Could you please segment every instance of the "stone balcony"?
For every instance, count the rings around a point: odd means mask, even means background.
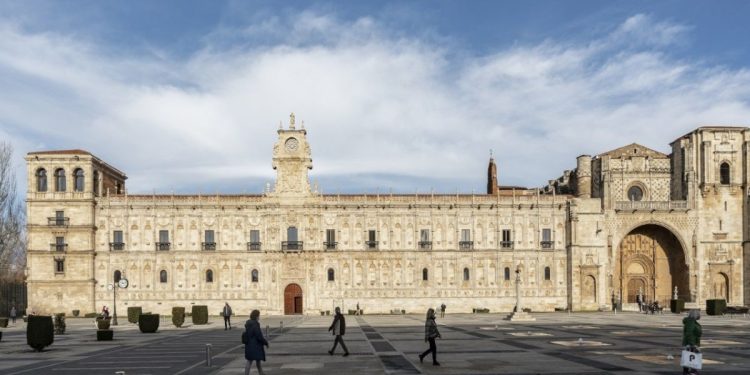
[[[619,201],[615,203],[615,210],[618,211],[665,211],[684,210],[688,210],[688,206],[687,201]]]

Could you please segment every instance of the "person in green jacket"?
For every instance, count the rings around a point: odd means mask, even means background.
[[[699,353],[700,340],[702,333],[702,328],[698,321],[700,318],[700,310],[694,309],[695,310],[690,310],[687,317],[683,319],[683,333],[682,344],[686,350]],[[683,367],[683,374],[698,374],[697,370],[685,367]]]

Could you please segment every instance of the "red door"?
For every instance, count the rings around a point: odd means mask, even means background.
[[[292,283],[288,285],[285,289],[284,294],[284,315],[303,314],[303,296],[301,287],[297,284]]]

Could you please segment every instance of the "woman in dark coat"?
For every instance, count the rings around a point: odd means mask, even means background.
[[[419,355],[420,364],[428,354],[432,353],[433,366],[440,366],[440,363],[436,360],[437,350],[435,340],[441,336],[438,330],[437,325],[435,321],[435,311],[433,308],[429,308],[426,315],[425,330],[425,342],[429,342],[429,349],[423,353]]]
[[[686,350],[693,352],[700,353],[700,341],[702,334],[702,328],[698,321],[700,318],[700,310],[690,310],[687,317],[683,319],[683,333],[682,344]],[[683,374],[697,374],[698,370],[685,367],[683,369]]]
[[[252,363],[255,360],[258,371],[260,375],[264,374],[262,369],[261,360],[266,361],[264,346],[268,347],[269,345],[262,333],[258,319],[260,312],[257,310],[253,310],[250,315],[250,319],[246,321],[245,326],[244,338],[245,344],[245,356],[246,360],[245,369],[245,375],[249,375]]]

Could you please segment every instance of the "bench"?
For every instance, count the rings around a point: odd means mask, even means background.
[[[725,315],[729,315],[731,316],[740,314],[744,316],[746,316],[747,315],[750,308],[743,306],[728,306],[724,312]]]

